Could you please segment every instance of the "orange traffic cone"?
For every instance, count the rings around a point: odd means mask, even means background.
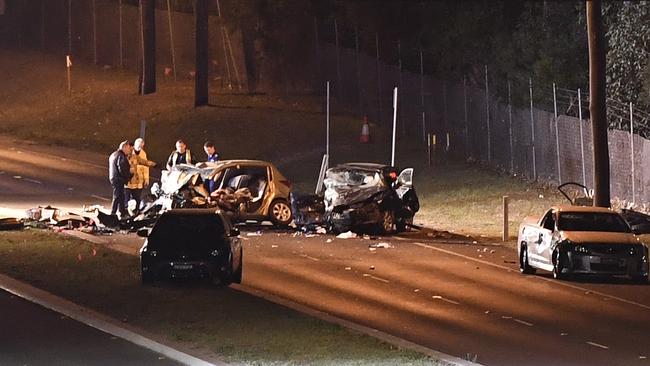
[[[364,119],[361,131],[360,139],[360,143],[369,143],[370,141],[370,133],[368,121],[366,116],[364,116]]]

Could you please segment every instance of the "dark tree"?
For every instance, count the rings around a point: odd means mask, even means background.
[[[203,106],[208,104],[208,69],[209,47],[208,40],[209,36],[208,29],[208,0],[196,0],[195,30],[196,34],[196,54],[195,58],[196,62],[195,95],[195,106]]]
[[[156,68],[155,15],[155,0],[140,0],[141,28],[142,60],[139,90],[140,94],[150,94],[156,92]]]
[[[586,8],[589,54],[589,75],[590,103],[589,108],[591,117],[593,138],[594,180],[594,206],[605,207],[610,207],[610,179],[609,160],[606,107],[606,59],[605,55],[606,47],[601,10],[601,0],[587,1]]]

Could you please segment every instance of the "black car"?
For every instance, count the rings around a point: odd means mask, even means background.
[[[157,279],[186,278],[202,278],[223,284],[240,283],[242,279],[243,261],[243,252],[238,229],[232,227],[230,222],[220,211],[212,209],[176,209],[163,213],[150,232],[146,229],[138,230],[138,235],[148,237],[140,251],[141,267],[141,277],[143,283],[151,283]]]
[[[378,231],[385,233],[404,231],[413,221],[413,217],[419,209],[419,201],[412,182],[413,168],[408,168],[399,173],[395,167],[380,164],[366,163],[349,163],[336,166],[327,170],[323,181],[324,191],[323,195],[294,196],[292,202],[295,222],[297,226],[314,225],[326,225],[331,232],[338,233],[350,230],[359,231]]]

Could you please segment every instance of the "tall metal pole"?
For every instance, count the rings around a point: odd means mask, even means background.
[[[629,103],[630,123],[630,135],[631,157],[631,168],[632,198],[632,202],[634,205],[636,196],[635,193],[635,169],[634,138],[634,132],[633,123],[634,125],[633,116],[633,106],[632,102]]]
[[[359,109],[359,113],[362,117],[364,115],[363,104],[363,100],[361,84],[361,72],[359,54],[359,46],[358,29],[359,28],[355,27],[355,54],[357,83],[358,99]]]
[[[583,184],[585,187],[587,183],[586,180],[586,175],[585,158],[584,147],[583,124],[582,110],[581,95],[581,90],[582,89],[578,88],[578,99],[579,115],[580,137],[581,158],[582,166],[582,172]]]
[[[382,113],[382,93],[381,76],[380,61],[380,57],[379,42],[378,33],[376,33],[376,62],[377,74],[378,96],[378,112],[379,114],[378,119],[378,123],[380,123],[381,125]]]
[[[167,0],[168,25],[169,33],[170,46],[172,62],[172,69],[174,80],[175,82],[177,79],[176,60],[173,33],[172,11],[171,6],[170,0]],[[217,3],[218,5],[218,0]]]
[[[98,60],[97,39],[97,31],[96,10],[96,0],[92,0],[91,4],[92,12],[92,21],[93,43],[93,61],[95,65],[98,64]]]
[[[425,101],[424,88],[424,73],[423,58],[423,54],[422,47],[420,47],[420,85],[421,102],[422,118],[422,128],[423,138],[425,142],[427,142],[426,121]]]
[[[124,55],[123,32],[123,3],[122,5],[123,0],[119,0],[118,3],[118,7],[119,27],[118,25],[119,33],[119,67],[122,68],[124,67]]]
[[[396,140],[397,118],[398,96],[398,88],[396,87],[394,88],[393,97],[393,122],[392,145],[391,166],[395,167],[395,160]]]
[[[586,2],[586,13],[589,51],[590,115],[592,127],[594,170],[594,206],[605,207],[610,207],[611,203],[610,196],[610,176],[607,119],[606,106],[606,50],[607,46],[605,38],[601,12],[602,0],[592,0]]]
[[[337,96],[338,98],[342,98],[342,87],[341,82],[342,84],[340,65],[340,50],[337,19],[334,19],[335,46],[336,48],[335,52],[336,58],[337,83],[336,85],[337,87]]]
[[[330,83],[328,80],[326,83],[326,154],[329,158],[330,152]]]
[[[471,157],[470,141],[468,121],[467,95],[467,87],[466,78],[467,77],[463,76],[463,85],[464,107],[464,122],[466,142],[466,148],[467,158]]]
[[[534,118],[533,103],[533,91],[532,78],[529,78],[529,82],[530,104],[530,110],[531,132],[532,158],[533,168],[533,179],[536,180],[537,178],[536,155],[535,138]]]
[[[557,171],[558,177],[558,183],[562,184],[561,167],[560,151],[559,136],[558,119],[557,104],[556,89],[556,85],[557,84],[553,83],[553,92],[554,114],[554,121],[556,144]]]
[[[485,65],[485,89],[486,111],[486,116],[487,138],[487,157],[488,163],[491,163],[491,140],[490,119],[489,96],[488,71],[488,67],[489,66]]]
[[[514,156],[512,128],[512,111],[511,88],[511,82],[508,78],[507,86],[508,90],[508,117],[509,125],[508,130],[509,134],[510,166],[510,172],[514,174]]]

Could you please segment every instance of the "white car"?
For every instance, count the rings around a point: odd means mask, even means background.
[[[578,206],[557,206],[549,209],[540,219],[528,218],[520,225],[518,236],[518,248],[520,271],[526,274],[532,274],[538,269],[552,272],[554,278],[567,278],[575,274],[624,275],[641,282],[648,282],[648,249],[632,231],[630,227],[620,214],[606,208]]]

